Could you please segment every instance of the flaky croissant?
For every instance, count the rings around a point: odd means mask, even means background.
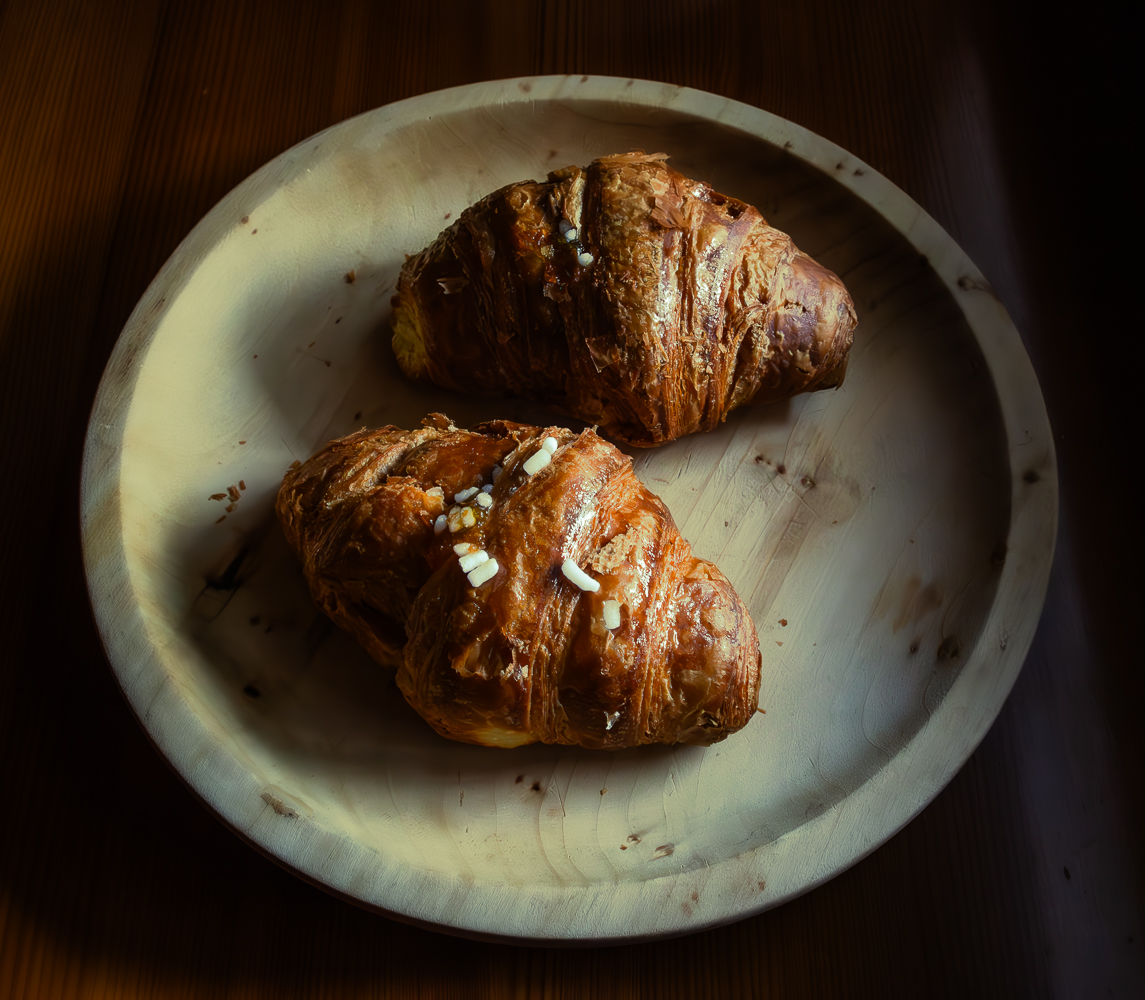
[[[398,665],[397,683],[408,701],[442,736],[490,746],[512,747],[537,741],[607,748],[678,742],[709,744],[745,726],[756,709],[760,679],[759,640],[746,607],[717,567],[694,556],[663,504],[634,476],[630,459],[596,434],[494,421],[461,431],[436,414],[417,430],[364,430],[331,443],[286,475],[275,506],[288,539],[301,557],[313,597],[336,623],[352,632],[377,661]]]
[[[600,158],[584,169],[572,167],[549,174],[546,183],[524,182],[506,186],[466,210],[431,246],[406,260],[393,301],[393,347],[404,374],[455,390],[515,394],[544,401],[633,445],[651,446],[718,425],[735,406],[769,402],[841,383],[857,319],[851,299],[838,277],[798,250],[787,235],[768,226],[759,211],[668,168],[665,155],[631,153]]]

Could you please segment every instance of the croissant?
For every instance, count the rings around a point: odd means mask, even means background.
[[[515,394],[544,401],[633,445],[652,446],[717,426],[732,409],[746,403],[768,403],[841,383],[856,321],[852,300],[838,277],[798,250],[787,235],[770,227],[756,209],[668,168],[665,154],[628,153],[549,173],[546,183],[522,182],[502,188],[470,207],[427,248],[406,260],[393,299],[393,347],[404,374],[454,390]]]
[[[594,432],[493,421],[462,431],[435,414],[416,430],[363,430],[333,442],[286,474],[275,506],[288,540],[301,557],[311,592],[322,609],[382,664],[397,665],[396,682],[410,705],[444,737],[490,746],[511,747],[538,741],[611,749],[650,743],[712,743],[745,726],[757,708],[761,664],[758,638],[747,609],[717,567],[694,556],[663,503],[634,476],[630,459]]]

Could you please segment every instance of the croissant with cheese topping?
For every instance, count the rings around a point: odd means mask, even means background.
[[[798,250],[787,235],[769,226],[757,210],[668,168],[665,154],[631,153],[600,158],[583,169],[571,167],[549,174],[545,183],[525,182],[506,186],[470,207],[426,249],[406,260],[393,301],[393,347],[405,375],[455,390],[514,394],[545,401],[631,445],[652,446],[717,426],[733,408],[746,403],[768,403],[841,383],[856,321],[852,300],[838,277]]]
[[[760,678],[759,640],[747,610],[724,575],[711,563],[695,557],[664,506],[633,474],[631,460],[595,433],[493,421],[462,431],[435,414],[418,430],[364,430],[333,442],[286,474],[275,505],[286,536],[300,556],[313,597],[334,622],[353,633],[376,661],[397,666],[397,683],[408,701],[442,736],[483,745],[511,747],[538,741],[611,749],[650,743],[710,744],[745,726],[756,710]]]

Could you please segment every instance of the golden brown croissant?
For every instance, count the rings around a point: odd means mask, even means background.
[[[852,300],[838,277],[798,250],[787,235],[768,226],[757,210],[668,168],[665,154],[629,153],[550,173],[546,183],[524,182],[504,187],[468,209],[426,249],[406,260],[394,298],[393,347],[404,373],[454,390],[516,394],[547,402],[630,443],[648,447],[718,425],[732,408],[749,402],[766,403],[841,383],[856,321]]]
[[[759,640],[746,608],[717,567],[693,556],[664,505],[634,476],[630,459],[590,430],[581,433],[495,421],[462,431],[435,414],[419,430],[364,430],[333,442],[285,476],[276,508],[288,539],[301,556],[312,594],[321,607],[382,663],[398,663],[397,683],[410,704],[442,735],[471,743],[508,747],[539,741],[602,748],[678,742],[709,744],[745,726],[756,709],[760,678]]]

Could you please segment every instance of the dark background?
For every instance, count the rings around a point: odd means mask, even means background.
[[[567,2],[372,3],[0,1],[0,628],[0,995],[16,997],[158,996],[679,997],[882,996],[1131,997],[1145,994],[1142,943],[1142,705],[1141,607],[1140,412],[1141,326],[1135,238],[1141,223],[1139,38],[1106,4],[1032,7],[1014,2]],[[133,306],[173,248],[220,197],[269,158],[327,125],[400,98],[477,80],[553,73],[586,73],[662,80],[720,93],[784,116],[844,146],[906,191],[946,228],[990,279],[1021,332],[1042,384],[1058,451],[1061,493],[1060,538],[1044,616],[1022,675],[991,732],[950,786],[904,831],[842,876],[786,906],[725,928],[669,942],[591,950],[532,949],[461,941],[389,921],[327,896],[263,859],[205,812],[152,749],[117,691],[90,618],[78,544],[78,472],[87,417],[104,363]]]

